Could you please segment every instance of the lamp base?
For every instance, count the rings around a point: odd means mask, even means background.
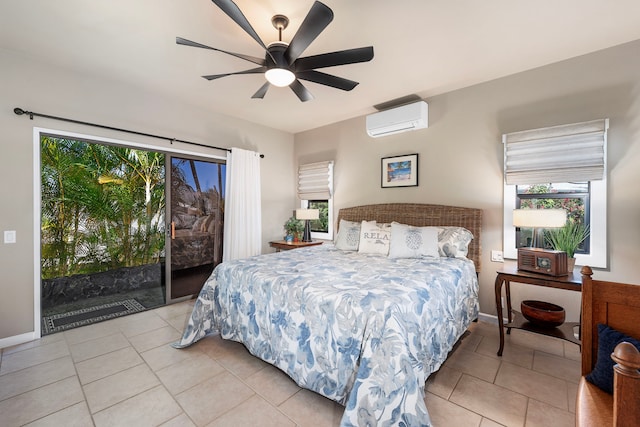
[[[305,242],[311,242],[310,227],[310,220],[305,220],[305,227],[302,241]]]

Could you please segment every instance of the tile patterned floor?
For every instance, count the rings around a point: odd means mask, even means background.
[[[279,370],[252,357],[240,344],[210,336],[184,350],[173,349],[168,344],[178,339],[193,303],[189,301],[50,335],[36,341],[3,349],[0,355],[0,425],[4,427],[17,426],[250,426],[337,426],[343,410],[341,406],[316,394],[300,388]],[[550,338],[515,330],[506,340],[503,358],[496,357],[498,338],[497,325],[480,322],[471,326],[471,332],[436,374],[431,376],[426,385],[426,401],[434,426],[477,427],[510,426],[574,426],[575,398],[580,371],[580,353],[576,345]]]

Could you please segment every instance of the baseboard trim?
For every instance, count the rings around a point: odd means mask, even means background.
[[[25,343],[37,339],[35,332],[30,332],[22,334],[8,337],[0,339],[0,349],[16,345]]]
[[[496,315],[488,314],[480,312],[478,315],[478,320],[483,322],[490,323],[497,325],[498,323],[498,319]],[[504,324],[505,323],[509,322],[508,321],[507,319],[503,319]]]

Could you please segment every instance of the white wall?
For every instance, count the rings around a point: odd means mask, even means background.
[[[502,249],[503,148],[500,140],[503,133],[601,118],[610,118],[608,145],[609,190],[608,197],[609,271],[596,271],[595,278],[640,283],[640,192],[637,186],[640,178],[640,41],[631,43],[426,99],[429,104],[429,128],[422,130],[375,139],[366,136],[364,116],[299,134],[295,138],[295,155],[298,163],[335,159],[335,208],[372,203],[395,202],[423,202],[480,208],[484,210],[482,245],[482,271],[480,275],[480,300],[482,313],[495,314],[494,291],[495,270],[501,265],[490,261],[490,249]],[[419,187],[380,189],[380,158],[411,153],[419,153]],[[566,308],[568,320],[578,320],[580,297],[578,293],[516,284],[512,286],[512,299],[516,308],[523,299],[533,298],[556,302]]]
[[[33,296],[34,280],[34,237],[33,186],[33,127],[60,130],[168,147],[165,141],[40,118],[30,119],[13,114],[14,106],[49,115],[69,118],[223,147],[238,147],[258,151],[266,156],[261,160],[263,225],[263,250],[267,249],[269,240],[281,237],[283,223],[296,205],[294,181],[293,135],[172,101],[135,87],[129,87],[114,81],[96,80],[71,70],[58,69],[0,48],[0,124],[2,144],[2,166],[0,170],[0,237],[3,230],[17,230],[17,244],[0,244],[0,341],[8,337],[22,336],[34,330]],[[177,144],[174,146],[193,151],[206,152],[207,149]]]

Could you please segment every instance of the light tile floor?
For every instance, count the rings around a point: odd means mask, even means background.
[[[1,350],[0,358],[0,426],[233,426],[338,426],[343,410],[341,406],[312,392],[302,389],[277,369],[251,356],[240,344],[209,336],[187,349],[175,350],[168,344],[178,340],[193,303],[189,301],[51,335],[35,341]],[[470,332],[437,373],[431,376],[426,385],[426,402],[434,426],[476,427],[509,426],[573,426],[577,385],[580,373],[580,352],[576,345],[546,337],[515,330],[506,339],[503,358],[497,357],[498,333],[496,325],[480,322],[471,326]]]

